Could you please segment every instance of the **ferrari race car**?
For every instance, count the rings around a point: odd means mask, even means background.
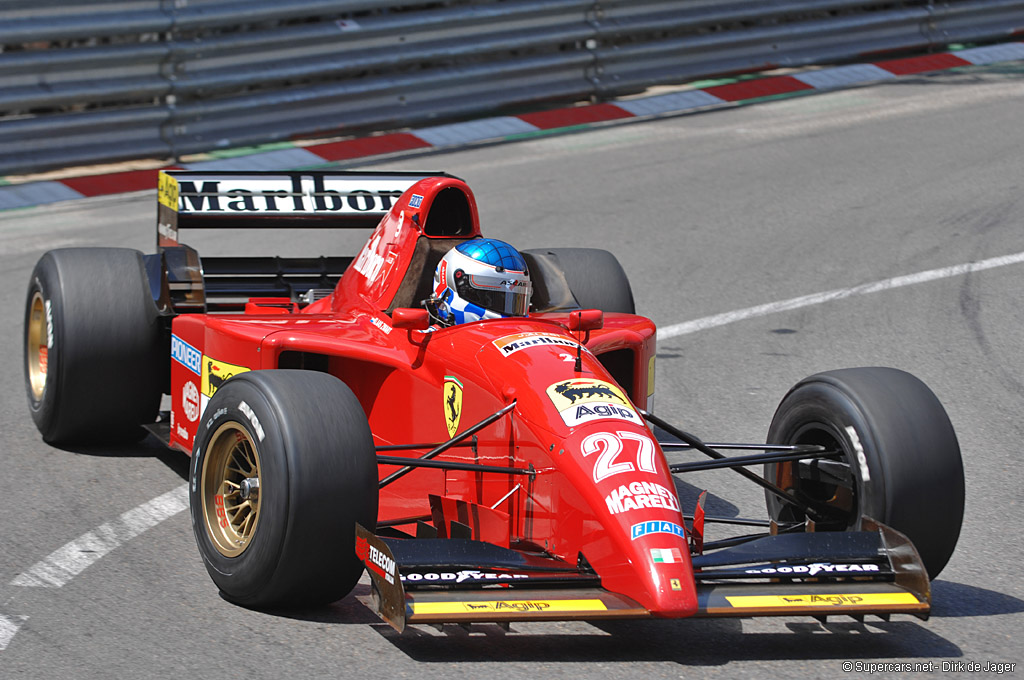
[[[347,595],[366,569],[373,585],[367,603],[396,628],[423,623],[662,617],[929,615],[930,585],[957,545],[964,505],[963,469],[957,439],[942,405],[920,380],[891,368],[856,368],[819,373],[797,383],[780,402],[764,444],[707,443],[654,414],[655,325],[635,312],[629,282],[618,261],[607,251],[579,248],[522,251],[532,288],[529,311],[452,325],[438,324],[429,308],[438,262],[457,245],[482,238],[474,195],[464,181],[446,174],[326,172],[237,172],[217,174],[182,171],[160,174],[156,254],[110,248],[60,249],[44,254],[30,277],[25,320],[25,380],[33,419],[46,442],[135,441],[148,431],[190,457],[190,508],[197,545],[214,583],[230,601],[252,607],[328,603]],[[188,229],[372,228],[365,246],[353,257],[203,257],[180,239]],[[728,467],[765,489],[765,518],[719,517],[704,513],[704,495],[682,508],[674,476]]]

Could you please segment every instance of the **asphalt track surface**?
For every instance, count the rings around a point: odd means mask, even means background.
[[[923,378],[945,403],[964,453],[968,506],[958,550],[933,587],[934,613],[928,623],[904,616],[885,621],[786,619],[513,624],[508,634],[494,626],[416,628],[400,637],[351,596],[328,607],[296,612],[256,612],[234,606],[219,597],[198,556],[181,493],[188,461],[148,440],[137,447],[64,450],[42,444],[28,415],[22,383],[21,344],[24,293],[34,261],[50,247],[112,244],[152,251],[155,217],[154,195],[120,196],[0,214],[0,385],[0,527],[0,678],[218,677],[470,677],[474,678],[847,677],[843,663],[933,663],[938,676],[945,664],[1024,663],[1024,569],[1021,447],[1024,400],[1024,314],[1019,301],[1024,282],[1024,153],[1020,113],[1024,100],[1024,67],[1011,65],[895,81],[853,90],[380,164],[379,168],[445,170],[466,178],[477,194],[484,232],[525,247],[593,245],[614,251],[630,275],[638,309],[669,331],[659,342],[656,412],[709,440],[762,441],[778,400],[795,381],[818,370],[861,365],[895,365]],[[710,512],[748,516],[763,514],[763,496],[734,474],[721,470],[685,479],[683,505],[701,488],[711,489]],[[258,244],[220,233],[199,246],[201,251],[355,252],[356,239],[341,236],[325,247],[312,235],[274,237],[261,231]]]

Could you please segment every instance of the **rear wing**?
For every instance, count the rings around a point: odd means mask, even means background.
[[[340,171],[237,171],[218,173],[188,171],[160,171],[158,184],[157,253],[150,274],[163,271],[162,307],[177,312],[231,311],[241,309],[249,297],[286,297],[297,302],[309,302],[333,288],[353,258],[349,257],[202,257],[180,240],[181,229],[202,229],[375,228],[398,198],[419,180],[430,177],[452,177],[445,173]]]
[[[183,171],[160,171],[158,186],[158,248],[178,246],[178,230],[188,228],[284,228],[288,227],[315,228],[373,228],[387,214],[395,200],[420,179],[436,176],[451,176],[444,173],[326,171],[297,171],[287,172],[235,171],[227,173],[214,173]]]

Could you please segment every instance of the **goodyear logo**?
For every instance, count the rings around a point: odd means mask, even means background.
[[[635,540],[643,536],[651,534],[664,533],[672,534],[682,538],[686,537],[685,531],[682,526],[669,521],[648,521],[632,525],[631,530],[631,540]]]
[[[177,180],[172,176],[162,171],[159,173],[158,186],[158,202],[174,211],[178,211],[179,195],[179,188]]]
[[[177,336],[172,334],[171,341],[171,355],[172,359],[180,363],[189,369],[197,375],[202,375],[201,363],[202,361],[202,354],[195,348]]]
[[[202,361],[202,380],[201,391],[203,395],[210,397],[231,377],[250,370],[249,368],[220,361],[203,354]]]

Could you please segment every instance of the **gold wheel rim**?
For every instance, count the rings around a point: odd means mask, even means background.
[[[202,499],[203,517],[207,533],[217,550],[226,557],[237,557],[247,549],[255,535],[259,518],[261,486],[259,454],[254,441],[245,429],[238,423],[226,422],[215,431],[208,444],[202,472]]]
[[[41,401],[45,389],[48,366],[49,352],[48,339],[52,333],[46,312],[46,306],[40,291],[35,291],[31,301],[26,343],[27,349],[28,377],[33,397],[36,402]]]

